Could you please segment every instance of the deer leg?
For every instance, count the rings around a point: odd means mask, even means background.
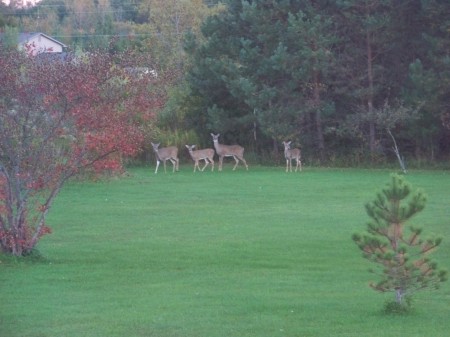
[[[172,161],[173,167],[173,173],[176,171],[174,170],[178,171],[179,164],[179,160],[176,158],[170,158],[171,163]]]
[[[206,158],[203,160],[205,161],[205,165],[204,166],[201,170],[201,171],[205,171],[203,170],[208,166],[209,162],[210,161]]]
[[[155,161],[157,162],[155,171],[155,175],[157,173],[159,165],[160,165],[160,161],[159,160]]]
[[[222,170],[223,156],[220,156],[219,159],[219,171],[223,171]]]
[[[203,171],[204,169],[204,166],[202,170],[202,168],[200,168],[199,162],[200,162],[198,159],[197,163],[197,167],[199,171]]]
[[[175,160],[171,158],[169,158],[169,159],[173,166],[173,174],[175,172],[176,164],[176,160]]]
[[[242,160],[246,168],[246,170],[248,170],[248,166],[245,159],[242,157],[238,158],[241,160]]]
[[[214,166],[215,164],[213,159],[209,160],[211,161],[212,168],[211,170],[213,173],[214,169]]]
[[[298,168],[300,172],[302,169],[301,162],[300,158],[297,158],[297,163],[296,171],[297,173],[297,168]]]
[[[289,164],[289,159],[286,159],[286,172],[288,172]]]
[[[235,161],[235,166],[233,167],[233,171],[234,171],[239,163],[239,161],[237,157],[235,156],[233,156],[233,157]]]

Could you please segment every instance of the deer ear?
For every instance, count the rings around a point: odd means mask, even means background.
[[[187,145],[184,146],[189,149],[189,146]]]

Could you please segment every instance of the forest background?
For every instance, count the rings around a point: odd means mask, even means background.
[[[128,48],[148,55],[152,63],[139,65],[160,75],[169,74],[171,79],[166,86],[167,98],[142,153],[141,160],[147,160],[151,152],[148,140],[154,140],[166,145],[196,144],[200,147],[212,147],[210,132],[221,133],[221,140],[226,143],[237,142],[244,146],[251,162],[270,163],[279,162],[282,157],[281,141],[288,139],[301,148],[308,165],[360,166],[367,164],[380,166],[396,162],[395,146],[408,164],[415,167],[448,166],[450,148],[450,4],[444,0],[386,0],[252,1],[230,0],[220,2],[212,0],[44,0],[35,5],[20,7],[18,1],[10,1],[9,5],[0,2],[0,30],[10,36],[22,32],[41,32],[64,42],[74,54],[101,49],[106,53]]]

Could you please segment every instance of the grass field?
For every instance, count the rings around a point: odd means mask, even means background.
[[[73,182],[64,187],[48,217],[54,233],[43,238],[37,247],[44,258],[33,262],[0,257],[0,337],[274,337],[278,336],[319,337],[339,336],[344,337],[444,337],[450,335],[450,282],[445,283],[439,291],[418,293],[415,299],[415,310],[408,315],[390,316],[382,313],[383,303],[394,295],[376,293],[367,286],[372,277],[367,270],[370,266],[351,239],[353,232],[364,232],[368,219],[363,206],[389,181],[390,171],[372,170],[305,169],[302,173],[285,174],[283,168],[253,167],[247,172],[241,167],[233,173],[229,162],[222,172],[192,172],[192,166],[183,166],[178,174],[153,173],[154,168],[131,168],[129,177],[100,182]],[[424,224],[425,235],[440,234],[445,240],[433,256],[442,268],[450,269],[450,171],[411,171],[406,178],[416,188],[423,188],[429,197],[426,209],[413,219],[413,224]]]

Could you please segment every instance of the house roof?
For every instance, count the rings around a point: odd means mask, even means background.
[[[31,40],[33,38],[40,35],[41,36],[45,37],[45,38],[54,42],[60,45],[64,48],[67,48],[67,46],[63,43],[43,33],[39,32],[32,32],[28,33],[19,33],[18,36],[18,40],[19,44],[24,44]]]

